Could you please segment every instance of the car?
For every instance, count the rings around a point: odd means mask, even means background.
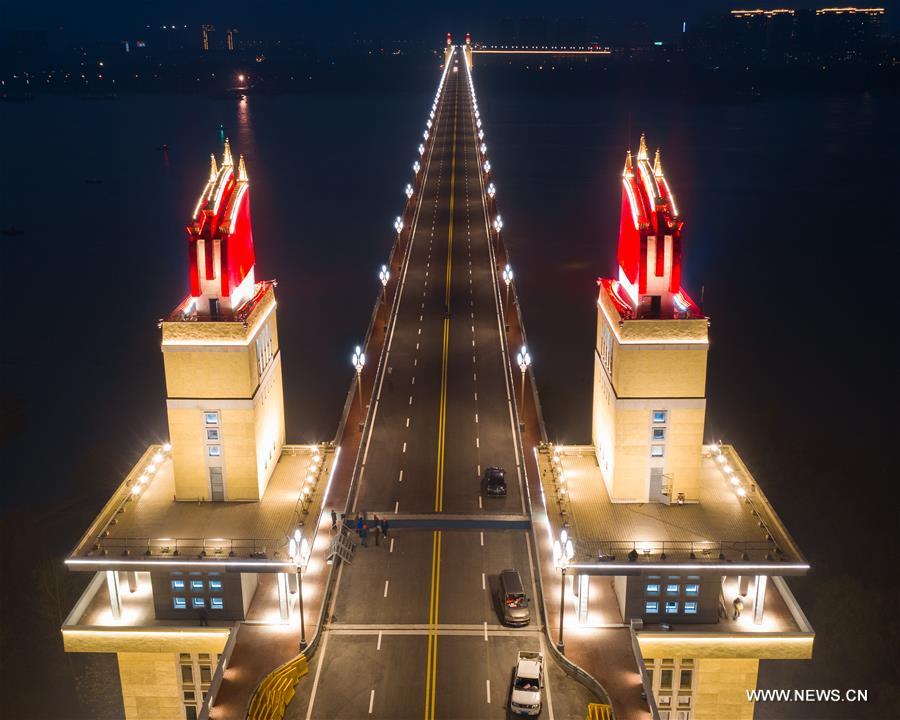
[[[526,596],[520,574],[516,569],[504,569],[499,576],[499,590],[497,599],[503,624],[510,626],[527,626],[530,622],[530,615],[529,598]]]
[[[485,470],[483,481],[485,486],[485,491],[488,496],[497,497],[502,497],[507,495],[507,487],[504,468],[490,467]]]
[[[536,716],[540,714],[542,709],[542,701],[541,690],[544,684],[543,673],[543,655],[539,652],[520,651],[518,654],[517,663],[514,669],[509,706],[511,712],[518,715]]]
[[[500,608],[500,620],[505,625],[511,625],[515,627],[520,627],[531,622],[531,611],[519,571],[509,568],[500,572],[500,589],[497,593],[497,603]]]

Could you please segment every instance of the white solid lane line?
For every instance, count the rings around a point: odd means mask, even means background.
[[[372,714],[373,710],[374,699],[375,691],[373,688],[371,691],[368,712],[368,714]]]
[[[486,590],[486,575],[483,571],[482,576],[482,589],[485,590]]]
[[[389,580],[385,581],[384,591],[384,595],[385,599],[388,596]]]
[[[488,679],[487,678],[486,683],[487,703],[490,705],[491,701],[490,680]]]
[[[382,639],[382,633],[380,630],[377,637],[377,643],[376,650],[380,651],[381,647]]]
[[[484,637],[484,641],[487,642],[488,640],[488,634],[487,623],[485,620],[483,626]]]

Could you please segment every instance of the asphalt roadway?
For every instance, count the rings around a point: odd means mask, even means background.
[[[285,717],[293,720],[359,718],[507,718],[511,673],[518,650],[544,650],[546,670],[543,717],[583,719],[592,693],[562,672],[548,653],[535,608],[531,625],[517,630],[501,626],[496,600],[497,576],[503,568],[518,568],[529,596],[537,596],[528,532],[490,519],[514,515],[521,522],[525,507],[522,491],[521,456],[513,418],[514,396],[499,311],[504,299],[496,280],[483,201],[474,115],[460,51],[458,71],[448,73],[434,122],[435,142],[423,159],[424,180],[412,220],[412,240],[389,318],[388,345],[382,371],[377,378],[358,478],[355,511],[385,516],[396,524],[378,546],[371,534],[367,548],[358,547],[351,563],[340,566],[331,614],[318,649]],[[485,497],[480,477],[487,466],[505,467],[509,491],[505,498]],[[441,516],[464,516],[465,528],[445,529]],[[416,516],[416,527],[404,527],[401,519]]]

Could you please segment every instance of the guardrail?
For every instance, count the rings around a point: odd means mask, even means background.
[[[209,710],[213,705],[224,679],[224,674],[234,649],[238,633],[242,623],[236,622],[233,627],[228,639],[218,660],[217,665],[198,717],[201,720],[208,720],[209,716]]]

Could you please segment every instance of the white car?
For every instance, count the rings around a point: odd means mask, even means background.
[[[540,714],[542,707],[542,700],[541,691],[544,683],[543,674],[543,655],[539,652],[526,652],[520,651],[514,671],[509,707],[511,712],[518,715],[536,716]]]

